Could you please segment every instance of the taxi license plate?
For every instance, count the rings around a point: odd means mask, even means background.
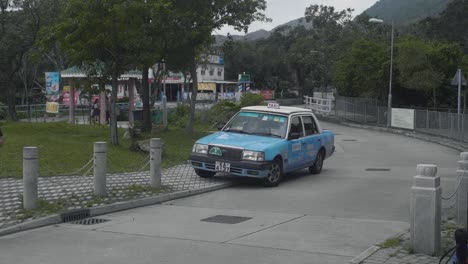
[[[216,161],[215,164],[215,170],[221,172],[230,172],[230,163],[228,163]]]

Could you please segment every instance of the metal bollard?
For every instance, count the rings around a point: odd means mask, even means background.
[[[38,147],[24,147],[23,150],[23,205],[25,209],[36,209],[38,202],[38,174],[39,169],[38,152]]]
[[[94,145],[94,194],[97,196],[107,196],[106,187],[107,162],[107,155],[106,151],[107,149],[106,142],[95,142]]]
[[[458,166],[457,173],[459,176],[461,181],[456,195],[456,201],[457,223],[464,226],[465,228],[468,227],[468,152],[462,152],[460,155],[460,161],[458,161]]]
[[[417,167],[417,175],[413,179],[410,208],[411,230],[410,228],[412,245],[416,253],[423,253],[428,255],[432,255],[438,252],[440,248],[441,236],[441,196],[440,177],[436,176],[437,172],[437,165],[431,165],[419,164]]]
[[[157,138],[153,138],[150,142],[150,186],[154,188],[160,188],[161,186],[161,175],[162,177],[161,168],[162,146],[163,145],[161,139]]]

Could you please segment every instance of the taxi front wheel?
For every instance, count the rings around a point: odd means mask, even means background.
[[[262,180],[262,184],[266,187],[274,187],[278,186],[278,185],[282,179],[283,175],[282,168],[282,164],[280,160],[279,159],[275,159],[272,164],[268,173],[268,176]]]
[[[208,171],[200,169],[195,169],[195,173],[200,177],[205,178],[212,178],[216,173],[217,172]]]

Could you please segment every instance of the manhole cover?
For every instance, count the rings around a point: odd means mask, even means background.
[[[234,216],[224,215],[218,215],[203,219],[200,221],[217,223],[228,224],[237,224],[251,219],[253,218],[247,217]]]
[[[358,140],[354,139],[344,139],[341,141],[350,142],[355,142]]]
[[[391,169],[387,168],[367,168],[366,171],[371,171],[376,172],[383,171],[381,172],[387,171],[391,171]]]
[[[111,220],[106,219],[92,218],[85,218],[87,219],[83,219],[76,221],[70,222],[70,224],[85,225],[93,225],[102,223],[110,221]]]

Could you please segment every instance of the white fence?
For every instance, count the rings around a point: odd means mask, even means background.
[[[312,97],[304,96],[304,103],[306,108],[310,109],[314,112],[323,114],[327,114],[331,112],[332,110],[332,99],[328,99]]]

